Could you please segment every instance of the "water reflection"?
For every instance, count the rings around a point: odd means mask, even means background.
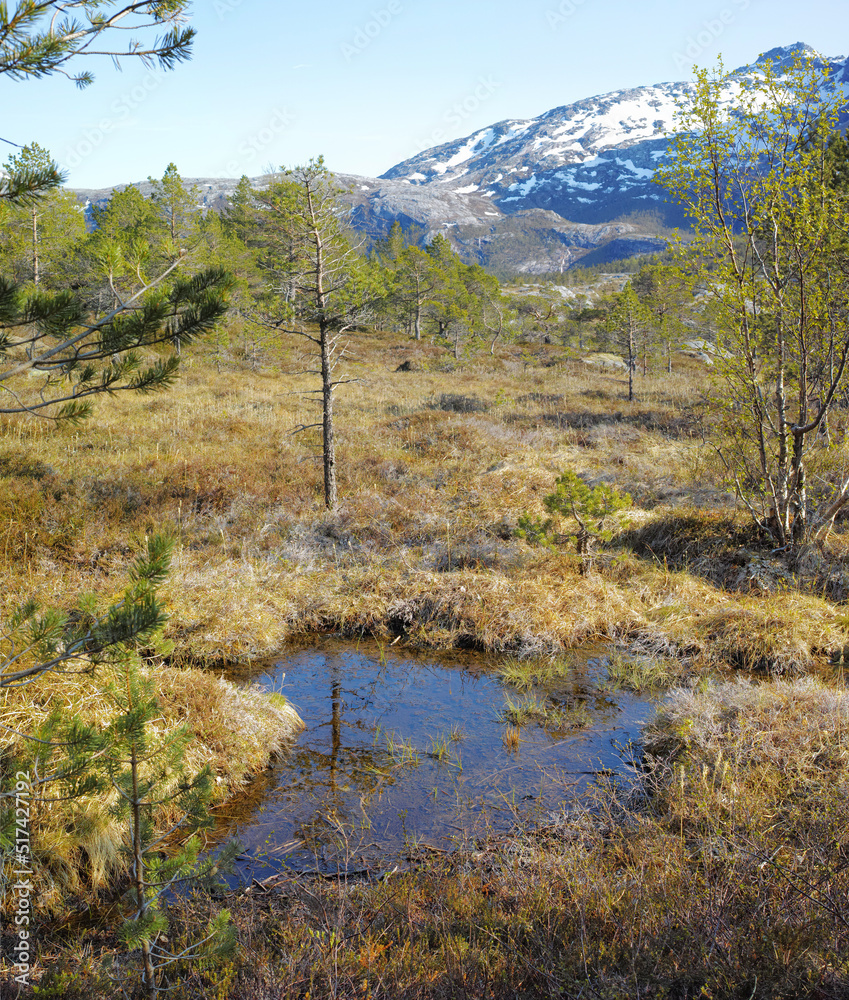
[[[284,694],[295,705],[307,726],[294,748],[228,809],[226,829],[246,846],[243,874],[258,876],[283,864],[302,869],[320,867],[329,856],[403,853],[411,840],[446,847],[485,828],[505,830],[531,810],[541,817],[559,809],[602,770],[624,770],[621,746],[637,735],[649,703],[625,692],[612,695],[599,688],[604,675],[604,650],[577,654],[568,672],[534,691],[534,697],[554,710],[547,722],[533,717],[518,722],[519,747],[505,747],[505,704],[518,704],[525,695],[505,685],[492,673],[493,663],[473,654],[424,655],[367,645],[327,641],[289,650],[252,680]]]

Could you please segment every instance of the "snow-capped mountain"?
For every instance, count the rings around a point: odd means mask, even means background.
[[[667,145],[663,134],[671,123],[676,99],[683,95],[685,84],[663,84],[596,97],[555,109],[535,119],[505,121],[458,140],[427,151],[390,169],[382,176],[387,179],[403,179],[414,185],[444,185],[445,189],[489,198],[504,212],[532,208],[546,208],[574,221],[601,222],[623,214],[618,203],[637,186],[643,199],[658,157],[663,155]]]
[[[667,203],[651,178],[667,147],[666,134],[674,128],[676,102],[688,95],[693,84],[684,82],[659,84],[606,94],[554,109],[536,118],[507,120],[423,152],[391,168],[379,178],[337,174],[354,227],[374,238],[386,236],[395,220],[422,228],[427,239],[437,232],[445,233],[461,256],[499,271],[540,273],[565,270],[580,261],[585,264],[607,262],[642,253],[654,253],[666,246],[662,227],[686,222],[675,207]],[[830,81],[849,99],[849,58],[824,58],[803,43],[771,50],[733,73],[725,96],[732,105],[741,79],[761,72],[767,60],[779,69],[790,66],[799,55],[812,58],[818,68],[828,68]],[[236,179],[203,178],[186,181],[200,188],[200,207],[217,210],[225,206],[237,183]],[[77,191],[83,202],[102,202],[113,189]],[[268,177],[252,178],[255,187],[265,186]],[[145,181],[138,186],[146,195],[151,188]]]
[[[536,118],[503,121],[462,138],[425,151],[391,168],[381,177],[488,199],[508,215],[526,209],[547,209],[574,222],[604,223],[639,210],[662,208],[667,217],[676,213],[663,203],[663,194],[650,180],[668,145],[665,136],[675,128],[676,104],[692,90],[693,84],[683,82],[657,84],[598,96],[554,109]],[[759,73],[767,59],[778,69],[788,66],[800,55],[812,58],[818,67],[828,67],[830,80],[849,95],[849,63],[844,57],[826,59],[802,43],[766,52],[753,64],[734,71],[725,95],[733,101],[736,80]]]

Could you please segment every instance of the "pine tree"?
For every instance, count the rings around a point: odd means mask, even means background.
[[[433,260],[425,251],[416,246],[407,246],[400,251],[397,258],[389,268],[390,294],[392,298],[398,305],[407,322],[407,326],[415,340],[422,340],[422,322],[438,282]]]
[[[197,842],[191,843],[182,855],[165,860],[158,854],[159,840],[151,841],[150,812],[167,798],[183,810],[181,820],[194,825],[203,822],[209,775],[188,778],[179,771],[185,732],[161,741],[154,731],[155,704],[145,681],[137,647],[160,629],[164,617],[154,589],[167,571],[169,547],[164,539],[153,539],[134,567],[124,599],[99,617],[91,601],[83,601],[72,617],[55,611],[42,612],[29,600],[0,632],[0,689],[31,685],[48,672],[114,670],[123,682],[112,689],[116,712],[110,725],[102,732],[55,712],[40,735],[14,734],[33,748],[37,789],[50,783],[73,798],[110,787],[118,794],[121,810],[129,819],[137,913],[124,930],[127,943],[139,945],[143,960],[143,983],[150,998],[158,993],[157,971],[193,956],[191,951],[173,957],[160,949],[153,933],[163,924],[156,901],[174,878],[190,872],[197,857]],[[22,291],[12,280],[0,276],[0,386],[9,404],[0,412],[48,413],[54,419],[78,419],[87,413],[89,396],[126,389],[146,392],[170,384],[177,366],[172,358],[144,367],[135,349],[206,332],[223,313],[229,278],[216,268],[184,280],[174,278],[179,259],[128,299],[123,299],[106,315],[92,316],[80,298],[69,292]],[[167,33],[148,47],[132,36],[124,54],[169,68],[189,56],[194,30],[179,26],[190,4],[183,0],[117,5],[109,0],[20,0],[12,10],[0,4],[0,71],[13,79],[39,78],[59,72],[86,87],[93,78],[87,69],[70,77],[68,62],[84,55],[120,55],[108,48],[110,36],[168,26]],[[0,178],[0,204],[31,207],[63,181],[50,158],[15,163],[8,176]],[[193,953],[202,953],[227,939],[225,913]],[[42,384],[33,392],[26,374],[40,371]],[[41,762],[54,765],[46,774]]]
[[[262,274],[257,264],[256,253],[236,235],[236,231],[218,212],[210,212],[199,221],[196,236],[197,240],[192,251],[190,265],[201,270],[211,267],[225,267],[234,280],[229,297],[230,309],[223,322],[216,325],[214,335],[214,358],[219,371],[230,341],[233,318],[251,313],[255,293],[261,288]],[[253,338],[253,351],[249,352],[254,357],[260,341],[270,336],[268,332],[257,334],[260,327],[256,323],[239,322],[239,327],[245,339],[245,356],[248,357],[247,336]]]
[[[614,487],[602,483],[590,488],[575,472],[567,470],[555,481],[555,491],[544,498],[545,509],[553,516],[544,520],[528,514],[521,515],[518,519],[517,535],[532,544],[553,548],[558,539],[556,529],[560,518],[575,522],[577,530],[566,537],[575,545],[582,575],[589,569],[593,546],[599,541],[609,540],[612,533],[605,528],[605,519],[631,505],[630,494],[620,492]]]
[[[38,79],[55,74],[65,75],[80,87],[88,86],[93,80],[92,72],[85,70],[71,74],[67,67],[70,62],[89,56],[110,57],[116,64],[122,58],[137,58],[147,65],[158,62],[165,70],[190,57],[195,30],[182,25],[190,6],[188,0],[173,0],[117,4],[112,0],[64,0],[19,0],[11,10],[4,3],[0,9],[0,74],[7,73],[12,80]],[[167,27],[166,33],[146,45],[141,39],[153,30]],[[110,41],[119,36],[127,45],[120,50],[110,48]]]
[[[116,290],[117,304],[104,315],[91,318],[78,298],[70,292],[25,292],[9,280],[0,276],[0,386],[6,392],[0,414],[29,413],[55,420],[79,420],[91,414],[90,398],[122,391],[152,392],[172,385],[177,373],[178,359],[173,356],[145,363],[141,350],[161,343],[184,343],[211,330],[226,311],[230,277],[219,268],[211,268],[188,279],[170,278],[182,262],[179,258],[155,279],[124,300]]]
[[[146,552],[135,563],[131,572],[131,583],[120,600],[101,615],[96,614],[89,599],[84,598],[81,604],[68,613],[49,611],[41,613],[37,602],[29,601],[11,617],[0,635],[0,688],[27,686],[46,673],[68,670],[93,672],[95,668],[135,641],[144,642],[156,633],[165,622],[164,612],[156,597],[155,587],[164,580],[168,568],[170,547],[165,537],[155,536],[148,541]]]
[[[22,155],[6,165],[6,172],[0,176],[0,204],[27,208],[38,202],[45,194],[61,185],[64,179],[55,162],[49,158],[46,163],[42,162],[40,154],[33,158]],[[0,12],[0,29],[2,26],[2,12]]]
[[[91,396],[125,390],[147,392],[169,386],[176,375],[177,359],[172,357],[145,366],[138,350],[168,342],[179,343],[210,330],[225,311],[229,277],[216,267],[186,279],[175,279],[180,257],[126,298],[113,280],[126,266],[120,247],[107,246],[105,264],[114,300],[106,314],[92,315],[82,300],[70,292],[23,291],[13,280],[0,275],[0,385],[5,403],[0,414],[29,413],[56,420],[77,420],[89,414]],[[118,8],[106,0],[87,0],[86,4],[23,0],[12,10],[0,5],[0,73],[18,79],[68,73],[66,66],[73,57],[111,53],[92,44],[103,44],[116,31],[139,31],[170,24],[168,34],[148,47],[132,38],[126,54],[169,68],[189,55],[194,29],[178,27],[189,6],[181,0],[164,3],[134,3]],[[13,206],[32,206],[63,182],[59,170],[49,157],[39,155],[17,164],[0,182],[0,201]],[[72,78],[83,87],[92,81],[91,72],[83,71]],[[59,15],[83,10],[84,20],[61,19]],[[141,276],[141,258],[135,268]]]
[[[117,795],[113,812],[128,824],[127,844],[132,884],[130,897],[136,912],[121,925],[120,936],[128,949],[141,953],[142,987],[150,998],[158,996],[162,974],[170,967],[214,951],[220,954],[232,949],[234,942],[228,911],[220,912],[203,940],[175,955],[160,939],[168,931],[168,920],[160,901],[179,882],[207,883],[226,859],[199,861],[201,841],[194,835],[175,849],[163,854],[162,847],[176,831],[197,830],[213,825],[207,809],[214,788],[209,767],[194,777],[186,774],[182,760],[193,735],[186,727],[163,736],[154,725],[160,714],[150,679],[144,676],[137,654],[126,656],[108,690],[117,712],[103,736],[105,748],[96,761]],[[154,826],[154,810],[166,806],[179,817],[169,830],[157,835]]]
[[[166,255],[158,253],[167,236],[165,224],[152,201],[144,197],[137,187],[130,185],[121,190],[114,190],[105,204],[91,206],[94,229],[80,250],[86,266],[84,275],[89,295],[102,306],[104,299],[114,307],[147,285],[157,269],[161,270],[174,260],[174,254]]]
[[[417,226],[411,226],[409,230],[405,232],[399,220],[395,219],[389,233],[385,239],[377,242],[374,247],[374,253],[385,266],[391,267],[397,263],[404,249],[409,246],[417,245],[421,234],[421,229]]]
[[[502,294],[499,280],[488,273],[479,265],[463,265],[460,273],[460,277],[469,297],[467,312],[470,325],[475,334],[487,340],[489,344],[489,355],[494,355],[495,345],[499,340],[508,337],[509,325],[516,317],[516,312],[511,306],[506,296]]]
[[[427,246],[426,253],[431,262],[431,285],[426,310],[437,325],[437,335],[441,338],[446,338],[450,327],[455,324],[454,356],[458,357],[459,343],[459,325],[464,322],[469,304],[467,290],[461,278],[462,263],[449,241],[443,234],[437,233]]]
[[[336,509],[338,497],[333,399],[337,387],[355,380],[337,370],[346,353],[341,336],[363,318],[382,294],[375,270],[371,268],[352,243],[340,217],[338,190],[321,157],[300,167],[285,171],[264,190],[255,193],[256,200],[266,209],[257,220],[256,236],[264,242],[259,261],[268,278],[265,301],[266,323],[272,328],[302,337],[315,346],[318,368],[308,373],[319,375],[323,417],[319,423],[302,426],[299,431],[321,426],[323,447],[324,501],[328,509]]]
[[[260,206],[250,180],[246,175],[242,175],[233,193],[230,197],[228,206],[221,215],[222,224],[226,232],[248,246],[262,246],[260,234],[262,219]]]
[[[665,354],[667,374],[672,372],[672,354],[680,345],[686,331],[684,319],[687,303],[692,300],[692,283],[686,280],[678,269],[664,264],[645,264],[633,279],[632,285],[640,300],[652,318],[651,327],[653,335],[644,341],[644,375],[649,348],[657,348]]]
[[[187,247],[195,241],[198,222],[201,216],[200,209],[200,189],[195,186],[186,187],[176,167],[173,162],[168,165],[161,180],[149,179],[153,187],[150,198],[164,222],[169,244],[169,257],[177,256],[181,247]]]
[[[618,349],[627,356],[629,377],[628,382],[628,401],[634,401],[634,375],[636,370],[638,344],[645,335],[649,325],[649,318],[646,310],[640,301],[631,283],[628,282],[622,292],[616,297],[613,307],[607,316],[606,329]]]
[[[125,252],[134,244],[142,240],[152,244],[160,242],[166,238],[165,223],[153,201],[144,197],[140,190],[134,185],[129,185],[120,190],[114,190],[104,205],[92,205],[91,211],[94,227],[91,243],[95,248],[105,241],[117,243]]]
[[[67,280],[67,271],[74,247],[84,239],[86,230],[83,209],[72,195],[53,188],[40,199],[25,206],[0,202],[0,269],[21,282],[30,282],[37,286],[57,287]],[[52,169],[51,155],[36,142],[23,147],[20,153],[11,155],[4,164],[8,175],[41,174]]]
[[[186,774],[182,758],[192,737],[187,727],[163,734],[155,724],[161,715],[149,673],[138,650],[152,646],[167,654],[160,638],[166,616],[156,591],[167,575],[172,545],[164,536],[154,536],[130,570],[130,582],[121,600],[99,616],[88,597],[72,613],[42,612],[31,601],[12,618],[0,638],[0,688],[19,688],[33,683],[48,673],[90,673],[103,688],[103,697],[112,704],[111,720],[104,726],[91,726],[61,707],[54,710],[35,733],[3,733],[8,748],[10,734],[24,745],[15,766],[31,775],[31,809],[93,797],[113,801],[112,814],[127,824],[126,844],[135,913],[122,924],[121,937],[129,949],[140,954],[143,986],[149,997],[156,997],[163,971],[199,956],[226,950],[233,944],[227,911],[220,913],[202,941],[174,956],[158,939],[168,928],[161,898],[180,881],[206,884],[236,851],[233,846],[214,859],[199,861],[200,843],[195,836],[165,854],[162,847],[178,829],[183,833],[208,826],[212,779],[208,768],[195,776]],[[14,848],[14,825],[8,813],[0,833],[0,846],[5,852]],[[154,813],[164,807],[177,818],[168,830],[155,832]],[[0,789],[0,801],[15,793]]]

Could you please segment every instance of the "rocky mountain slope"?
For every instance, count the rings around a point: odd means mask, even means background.
[[[681,82],[657,84],[598,96],[553,109],[536,118],[503,121],[456,140],[425,151],[397,165],[378,178],[336,175],[351,209],[352,226],[375,239],[386,235],[396,219],[405,227],[420,226],[428,237],[442,231],[464,258],[503,273],[564,271],[581,261],[597,263],[660,250],[666,245],[667,226],[685,223],[678,210],[666,202],[651,177],[667,147],[666,134],[673,129],[676,103],[690,92],[693,84]],[[766,59],[779,66],[788,65],[801,53],[829,70],[831,80],[849,96],[849,60],[843,57],[826,59],[801,43],[768,51],[754,63],[734,71],[736,80],[759,72]],[[221,209],[236,186],[236,179],[202,178],[189,181],[199,187],[204,208]],[[108,191],[77,191],[80,198],[95,202],[109,196]],[[252,182],[261,187],[268,179],[258,176]],[[733,98],[734,78],[727,93]],[[147,194],[149,184],[138,185]]]
[[[682,221],[673,208],[664,202],[662,191],[652,184],[652,175],[667,147],[666,134],[674,130],[676,104],[692,90],[692,84],[684,82],[659,84],[606,94],[554,109],[537,118],[504,121],[424,152],[395,166],[381,176],[387,179],[407,181],[411,186],[439,189],[486,199],[507,215],[532,209],[547,209],[575,222],[598,224],[650,208],[677,225]],[[767,59],[778,67],[791,65],[797,54],[812,58],[819,68],[829,68],[830,79],[849,96],[849,62],[844,58],[826,59],[802,43],[764,53],[754,64],[735,69],[726,89],[726,99],[733,100],[736,81],[757,74]]]

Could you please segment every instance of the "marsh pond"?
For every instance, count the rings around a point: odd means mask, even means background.
[[[606,684],[610,646],[574,651],[540,668],[470,653],[422,653],[369,642],[355,643],[324,639],[306,646],[293,646],[269,663],[237,678],[285,695],[307,725],[291,749],[219,812],[219,836],[235,837],[242,845],[236,876],[239,881],[261,880],[284,869],[326,873],[373,870],[408,857],[411,849],[451,850],[452,845],[487,832],[506,833],[520,821],[552,822],[601,776],[614,773],[626,780],[633,773],[630,746],[652,709],[649,700]]]

